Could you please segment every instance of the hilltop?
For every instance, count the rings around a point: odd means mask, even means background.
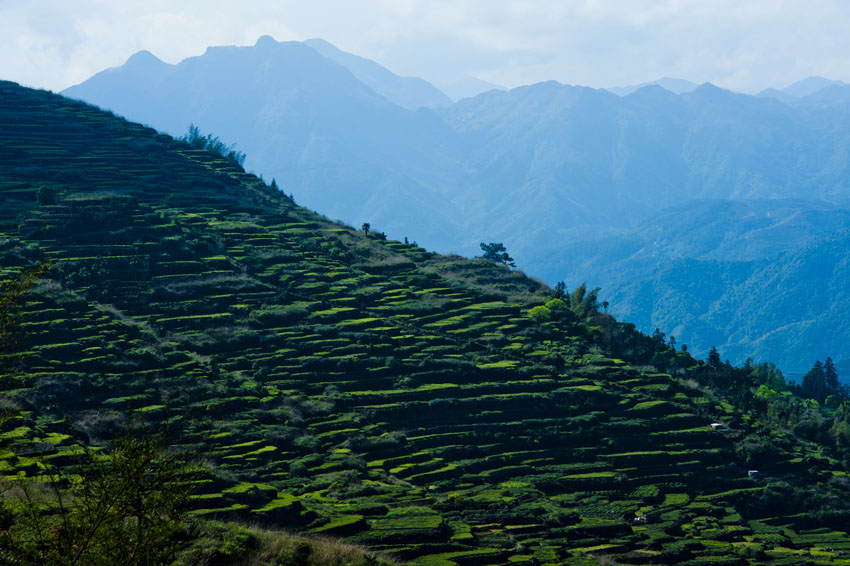
[[[520,273],[484,260],[444,255],[329,220],[304,208],[228,159],[81,103],[0,82],[0,278],[7,279],[27,266],[47,263],[53,266],[25,304],[26,358],[19,387],[6,391],[6,402],[23,410],[3,427],[3,474],[38,477],[44,464],[66,465],[79,444],[97,446],[119,432],[128,410],[152,426],[170,423],[173,447],[198,457],[206,473],[191,501],[195,518],[240,520],[345,538],[418,564],[551,564],[601,559],[626,563],[847,563],[848,555],[845,411],[835,398],[821,405],[793,397],[769,365],[735,369],[712,358],[708,364],[601,312],[593,292],[560,293]]]

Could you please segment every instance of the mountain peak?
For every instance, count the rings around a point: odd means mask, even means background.
[[[147,50],[140,50],[129,57],[125,63],[126,66],[146,66],[166,64],[149,51]]]
[[[622,86],[618,87],[611,87],[605,89],[621,97],[626,96],[642,88],[653,85],[658,86],[675,94],[681,94],[693,91],[698,85],[690,81],[683,79],[668,77],[663,77],[656,80],[635,85]]]
[[[629,94],[621,97],[631,100],[636,100],[657,101],[662,99],[677,98],[677,94],[657,83],[651,83],[637,89]]]
[[[663,77],[651,83],[676,94],[680,94],[692,91],[699,86],[695,83],[685,79],[670,77]]]
[[[784,93],[798,98],[802,98],[810,95],[828,86],[835,85],[840,85],[844,84],[842,81],[834,80],[819,76],[811,76],[797,81],[781,90]]]
[[[254,47],[262,48],[271,47],[277,46],[279,43],[270,35],[265,34],[259,37]]]
[[[725,90],[710,82],[706,82],[699,85],[694,91],[712,92],[716,92]]]
[[[718,86],[710,82],[705,82],[689,93],[686,93],[685,96],[703,100],[718,100],[722,97],[735,94],[733,92]]]

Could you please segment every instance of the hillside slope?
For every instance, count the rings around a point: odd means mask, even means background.
[[[490,262],[441,255],[329,221],[305,209],[221,157],[61,97],[0,82],[0,278],[48,260],[56,267],[27,303],[28,354],[25,385],[7,395],[29,409],[3,427],[2,439],[13,448],[0,454],[4,474],[39,475],[39,461],[66,464],[76,442],[98,443],[112,436],[129,409],[152,424],[171,422],[175,445],[199,456],[209,475],[192,502],[199,517],[234,518],[343,537],[421,564],[577,564],[603,555],[622,563],[849,563],[850,535],[845,531],[846,473],[830,445],[805,443],[750,416],[699,384],[705,379],[739,379],[744,373],[709,367],[594,310],[591,296],[551,302],[552,289]],[[719,419],[733,427],[721,433],[708,425]]]

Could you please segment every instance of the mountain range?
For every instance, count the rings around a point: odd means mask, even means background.
[[[581,275],[571,266],[589,263],[581,248],[592,248],[600,238],[629,238],[655,221],[665,222],[668,207],[699,232],[699,208],[687,205],[711,199],[714,213],[734,216],[737,204],[784,207],[790,202],[832,218],[823,225],[839,228],[850,201],[848,162],[850,151],[850,85],[813,77],[779,91],[750,96],[705,85],[663,80],[617,95],[606,90],[548,82],[501,91],[491,90],[453,103],[425,81],[399,77],[372,62],[340,51],[322,40],[280,43],[265,35],[252,47],[210,47],[205,54],[169,66],[146,51],[136,54],[122,67],[107,70],[63,92],[177,136],[185,132],[191,122],[247,153],[246,167],[272,179],[302,204],[355,225],[365,222],[395,238],[406,238],[440,251],[475,255],[480,242],[503,241],[522,269],[549,282],[586,278],[591,286],[602,286],[614,309],[629,314],[647,330],[656,326],[687,339],[695,352],[707,352],[712,345],[722,346],[733,361],[766,355],[792,370],[809,366],[812,356],[850,357],[850,347],[841,344],[821,355],[813,343],[800,359],[764,343],[780,318],[793,327],[821,324],[801,311],[769,316],[744,336],[702,326],[705,312],[692,313],[693,326],[668,326],[679,314],[665,313],[663,304],[626,302],[625,280],[609,276],[615,264],[595,264]],[[628,284],[650,284],[658,267],[644,262]],[[761,262],[787,250],[784,243],[762,238]],[[700,242],[684,245],[670,259],[701,259]],[[822,226],[809,223],[797,228],[813,237],[825,236]],[[830,306],[839,316],[850,315],[850,305],[839,301]],[[706,299],[715,309],[732,308],[734,302]],[[805,283],[825,291],[818,273]],[[679,241],[688,243],[693,231],[682,230]],[[718,312],[717,317],[732,320],[732,312]],[[702,280],[701,267],[687,273]],[[718,256],[714,260],[722,263],[739,258]],[[755,288],[752,293],[771,293],[771,289]],[[757,304],[772,304],[765,296]]]
[[[299,205],[220,150],[182,141],[69,98],[0,81],[0,337],[0,376],[4,412],[0,424],[0,471],[16,487],[4,493],[2,555],[9,563],[46,563],[22,559],[58,547],[56,564],[81,555],[88,540],[68,525],[96,523],[118,537],[137,525],[155,525],[156,537],[186,552],[154,563],[232,566],[248,563],[376,565],[382,552],[418,565],[657,564],[840,564],[850,561],[847,401],[840,388],[821,377],[820,388],[794,388],[768,363],[734,368],[713,355],[705,362],[604,312],[593,292],[581,287],[567,294],[492,261],[437,254],[415,245],[330,220]],[[162,430],[166,449],[192,459],[191,476],[156,475],[169,460],[163,454],[130,469],[145,478],[130,495],[131,517],[114,516],[115,499],[96,498],[113,472],[126,475],[113,441]],[[243,524],[342,538],[369,548],[347,557],[312,555],[330,544],[255,536]],[[161,492],[188,491],[180,506],[182,531],[161,533]],[[250,561],[244,555],[264,539],[275,557]],[[771,221],[752,221],[740,233],[771,231]],[[86,455],[103,474],[79,466]],[[791,218],[790,204],[774,214]],[[811,225],[827,208],[812,211]],[[839,238],[824,258],[844,245]]]

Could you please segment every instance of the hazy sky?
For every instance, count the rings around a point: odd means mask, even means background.
[[[59,91],[108,67],[121,65],[132,53],[145,48],[170,64],[203,52],[208,45],[250,45],[263,33],[282,41],[321,37],[343,49],[377,61],[399,74],[420,76],[439,83],[466,74],[509,87],[546,80],[600,87],[639,83],[665,76],[681,77],[699,83],[707,81],[736,90],[751,92],[770,86],[782,87],[804,76],[819,75],[850,82],[850,0],[563,0],[524,2],[501,0],[291,0],[200,0],[0,0],[0,78]]]

